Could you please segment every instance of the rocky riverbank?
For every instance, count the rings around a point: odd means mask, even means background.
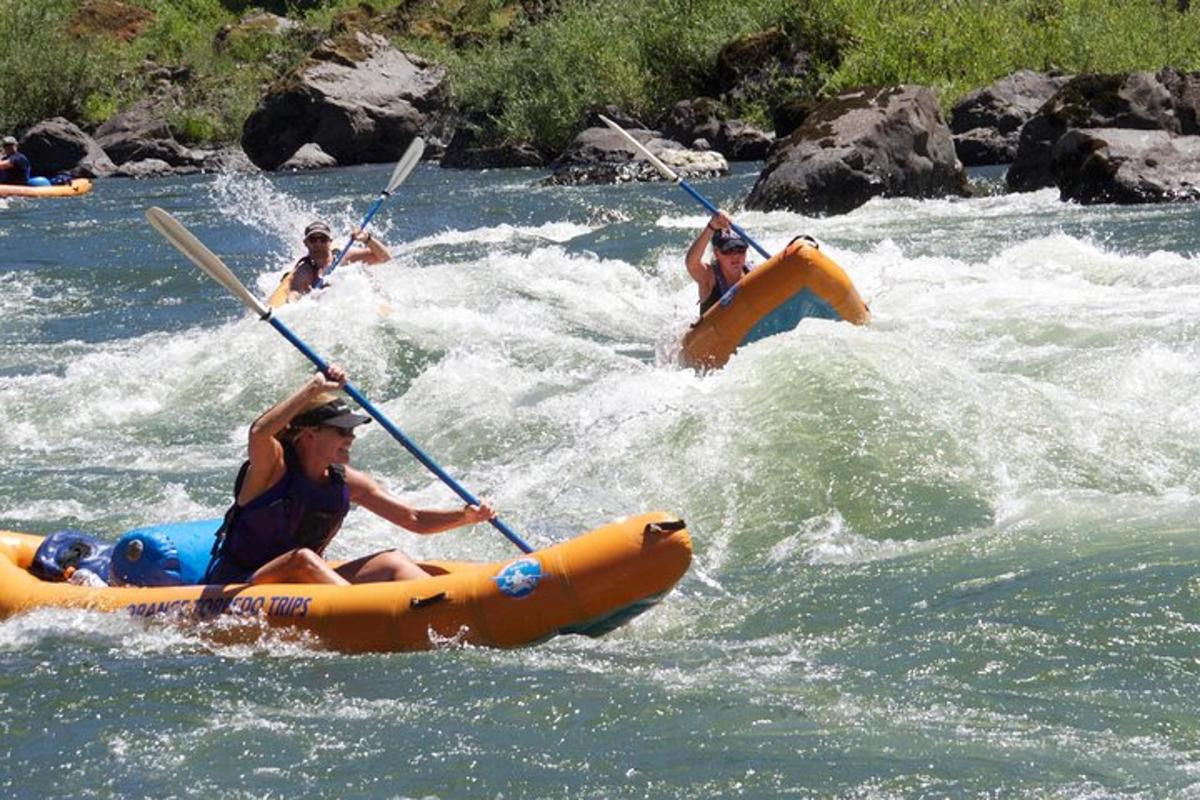
[[[574,139],[557,153],[538,141],[503,140],[492,114],[464,106],[453,93],[448,65],[399,48],[379,31],[379,19],[368,17],[366,25],[343,20],[337,34],[313,39],[308,54],[267,88],[244,124],[238,144],[187,146],[178,140],[171,122],[186,105],[187,70],[159,66],[153,92],[120,110],[90,132],[62,117],[43,120],[20,132],[21,147],[42,175],[63,171],[86,177],[138,177],[236,170],[303,170],[396,160],[416,135],[428,140],[426,156],[449,168],[541,167],[550,169],[549,183],[568,184],[660,179],[621,138],[600,124],[594,113],[603,110],[685,178],[723,174],[732,160],[765,160],[765,167],[746,202],[748,207],[818,214],[844,213],[877,196],[923,198],[962,195],[967,187],[964,165],[1009,164],[1008,185],[1013,192],[1057,186],[1064,201],[1125,203],[1194,200],[1200,191],[1200,74],[1169,70],[1110,74],[1019,71],[955,100],[948,117],[935,87],[912,84],[854,87],[834,93],[775,94],[770,130],[728,114],[738,101],[786,78],[801,88],[819,58],[777,31],[738,37],[719,52],[713,93],[679,100],[655,114],[649,124],[614,106],[595,107],[576,122]],[[246,36],[296,36],[297,22],[256,10],[218,33],[224,44]]]

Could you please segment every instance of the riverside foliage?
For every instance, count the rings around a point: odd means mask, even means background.
[[[678,100],[717,92],[716,63],[721,48],[741,36],[772,30],[782,32],[811,56],[810,73],[800,77],[780,71],[760,75],[756,91],[729,100],[729,113],[766,124],[773,104],[792,96],[815,96],[859,85],[918,82],[936,87],[945,104],[1016,69],[1115,72],[1172,67],[1186,71],[1200,69],[1200,9],[1183,0],[745,0],[527,0],[521,3],[481,0],[313,0],[285,4],[302,29],[284,35],[252,31],[233,38],[217,36],[222,27],[237,22],[249,4],[238,0],[125,0],[124,5],[153,12],[132,37],[120,42],[111,31],[80,24],[81,7],[101,10],[122,5],[109,0],[0,0],[0,16],[9,22],[10,37],[0,59],[0,129],[15,129],[56,114],[92,126],[161,84],[161,66],[170,67],[181,107],[171,121],[177,137],[192,142],[237,140],[243,122],[272,81],[287,74],[320,37],[362,26],[390,36],[399,46],[447,63],[456,104],[488,116],[496,142],[529,141],[550,154],[562,150],[590,107],[611,103],[654,124]]]

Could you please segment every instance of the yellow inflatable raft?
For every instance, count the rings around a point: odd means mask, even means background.
[[[705,313],[683,338],[681,348],[683,361],[690,366],[714,368],[722,366],[739,346],[795,328],[803,318],[822,318],[848,321],[860,325],[869,322],[870,312],[847,275],[840,267],[820,251],[814,242],[802,238],[793,241],[782,251],[751,271]]]
[[[145,587],[90,587],[42,581],[28,571],[42,537],[0,530],[0,618],[42,607],[85,608],[145,618],[159,617],[187,622],[231,621],[210,629],[222,641],[250,641],[270,629],[305,632],[327,648],[350,652],[423,650],[447,641],[506,648],[532,644],[562,633],[601,636],[656,604],[682,577],[691,562],[691,540],[682,522],[665,513],[651,513],[614,522],[532,554],[496,563],[434,562],[422,564],[434,577],[411,581],[340,586],[296,584]]]
[[[83,195],[89,193],[93,187],[93,183],[90,179],[78,178],[71,180],[68,184],[45,186],[32,186],[12,184],[0,184],[0,197],[59,197]]]

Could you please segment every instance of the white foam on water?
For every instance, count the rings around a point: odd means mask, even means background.
[[[541,225],[519,226],[504,224],[467,230],[447,230],[431,236],[420,237],[397,246],[395,250],[400,253],[418,250],[438,245],[473,244],[501,244],[510,243],[523,239],[529,239],[562,244],[593,231],[596,227],[567,222],[549,222]]]

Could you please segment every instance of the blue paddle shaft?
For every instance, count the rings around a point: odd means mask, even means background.
[[[376,407],[348,381],[343,387],[346,393],[353,399],[419,461],[439,478],[467,503],[473,506],[479,505],[479,500],[457,482],[415,444]],[[329,365],[281,321],[272,315],[266,320],[317,367],[323,373],[327,373]],[[534,550],[513,530],[498,518],[492,518],[489,522],[504,535],[524,553],[530,553]]]
[[[719,209],[706,198],[699,193],[685,180],[679,179],[678,184],[690,195],[708,210],[711,214],[715,214],[719,213]],[[731,227],[741,238],[753,247],[764,258],[770,258],[771,254],[767,251],[752,238],[738,225],[731,221]]]

